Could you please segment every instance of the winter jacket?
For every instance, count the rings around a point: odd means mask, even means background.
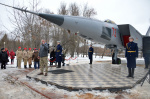
[[[17,59],[22,58],[23,58],[23,54],[21,50],[19,51],[18,49],[16,53]]]
[[[40,44],[40,48],[39,57],[47,57],[48,55],[48,44],[46,43],[41,45]]]
[[[8,57],[7,52],[2,52],[1,50],[0,55],[0,61],[3,62],[8,62]]]
[[[13,49],[10,53],[10,59],[14,59],[15,57],[15,52],[13,52]]]
[[[131,42],[129,42],[126,47],[125,57],[127,58],[127,67],[130,68],[136,68],[136,57],[138,57],[138,47],[137,43]]]
[[[53,50],[50,54],[50,60],[52,61],[56,58],[55,55],[55,51]]]
[[[39,52],[34,52],[32,58],[33,61],[34,59],[34,62],[39,62],[38,56],[39,54]]]
[[[59,45],[57,45],[56,54],[56,62],[61,62],[62,60],[62,47],[59,43]]]
[[[24,59],[28,59],[28,52],[24,50],[23,53],[23,57]]]
[[[32,58],[33,52],[32,51],[28,51],[28,58]]]
[[[9,51],[7,49],[6,52],[9,58]]]
[[[90,47],[88,53],[89,59],[92,59],[93,54],[94,50],[92,47]]]

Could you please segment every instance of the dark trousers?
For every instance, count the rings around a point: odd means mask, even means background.
[[[61,62],[58,62],[58,67],[61,67]]]
[[[62,61],[63,65],[61,66],[65,66],[65,58],[63,54]]]
[[[92,64],[92,59],[90,59],[90,64]]]
[[[62,60],[63,65],[61,66],[65,66],[65,62],[63,61]]]
[[[34,67],[36,70],[37,66],[38,64],[38,70],[39,68],[39,62],[34,62]]]
[[[50,62],[50,66],[54,65],[53,64],[53,62]]]
[[[150,66],[150,61],[149,57],[144,57],[145,63],[145,68],[148,68],[149,64]]]
[[[134,69],[136,68],[128,68],[128,72],[129,76],[128,74],[129,77],[134,77]]]
[[[11,59],[11,64],[13,64],[14,60],[15,59]]]
[[[6,69],[6,62],[1,62],[1,69]]]

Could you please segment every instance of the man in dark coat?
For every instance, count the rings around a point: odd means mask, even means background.
[[[44,39],[42,39],[41,42],[39,54],[38,58],[40,59],[40,67],[41,73],[37,74],[39,75],[43,75],[44,73],[44,68],[45,70],[45,76],[49,75],[48,74],[48,45]]]
[[[54,60],[55,62],[56,56],[55,58],[55,53],[54,49],[53,49],[50,54],[50,66],[53,65]]]
[[[60,41],[57,41],[58,46],[57,44],[56,55],[56,62],[58,63],[58,67],[56,68],[61,68],[62,55],[62,46],[60,45]]]
[[[91,44],[88,52],[88,54],[90,61],[89,65],[90,64],[92,64],[93,54],[94,50]]]
[[[132,42],[134,41],[134,38],[133,37],[129,37],[129,42],[126,47],[125,57],[127,58],[127,63],[128,71],[129,75],[126,77],[130,77],[134,78],[134,70],[136,67],[136,59],[138,56],[138,48],[137,43]]]
[[[6,63],[8,62],[8,58],[7,51],[6,53],[4,48],[2,48],[0,54],[1,65],[1,69],[6,69]]]

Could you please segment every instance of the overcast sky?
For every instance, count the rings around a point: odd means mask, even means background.
[[[82,5],[88,3],[89,6],[95,8],[97,12],[97,16],[96,14],[95,18],[101,20],[109,19],[113,20],[116,24],[130,24],[138,30],[141,34],[145,35],[150,25],[150,0],[41,0],[40,3],[40,7],[44,9],[49,9],[55,13],[57,13],[57,11],[59,7],[61,2],[65,2],[67,4],[74,2],[75,2],[79,5]],[[11,12],[11,9],[0,5],[0,32],[1,30],[5,30],[8,31],[6,29],[7,27],[10,31],[14,29],[12,25],[10,23],[8,17],[10,15],[8,12],[9,9]],[[4,0],[0,0],[0,3],[4,3],[12,6],[14,1],[14,5],[29,6],[29,0]],[[6,28],[4,28],[5,25]]]

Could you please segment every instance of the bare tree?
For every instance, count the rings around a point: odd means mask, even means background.
[[[85,4],[83,8],[83,16],[86,17],[90,18],[96,15],[97,15],[97,13],[94,8],[91,8],[87,5],[89,4]]]
[[[58,34],[54,36],[55,40],[61,40],[62,42],[63,48],[67,50],[65,51],[70,53],[72,57],[74,56],[74,52],[78,52],[76,53],[79,54],[80,46],[79,47],[80,43],[84,43],[83,52],[81,52],[85,55],[86,54],[87,56],[87,52],[88,46],[87,48],[86,43],[89,42],[84,39],[74,34],[71,34],[67,32],[69,31],[60,28],[60,30],[58,26],[58,29],[56,28],[54,28],[58,30],[57,31],[55,30],[55,34]],[[90,17],[96,15],[96,10],[95,12],[94,8],[89,8],[87,4],[83,6],[85,7],[84,8],[83,10],[79,8],[81,7],[75,3],[73,3],[69,4],[69,5],[68,9],[66,3],[61,3],[60,8],[58,10],[58,14],[64,15],[79,16]],[[58,31],[59,30],[61,31]]]
[[[97,14],[97,13],[94,8],[90,8],[89,9],[88,4],[85,4],[83,7],[83,12],[82,13],[83,17],[91,18],[93,16]],[[83,54],[83,58],[86,53],[87,55],[87,51],[86,48],[87,50],[86,45],[87,40],[85,40],[87,39],[83,40],[84,45]]]
[[[14,36],[16,36],[16,38],[20,37],[19,38],[23,43],[24,41],[23,45],[26,47],[32,47],[30,48],[39,47],[39,40],[41,36],[40,34],[41,28],[39,23],[40,23],[39,17],[32,14],[24,13],[20,11],[15,10],[14,9],[12,14],[10,11],[10,13],[13,17],[14,18],[10,18],[11,23],[15,26],[13,27],[17,27],[14,29],[18,32],[13,32]],[[31,0],[33,1],[29,2],[30,8],[30,10],[37,12],[38,12],[37,8],[39,4],[39,1],[35,0]]]
[[[67,53],[70,53],[73,58],[75,50],[78,53],[76,54],[83,53],[83,55],[87,55],[87,52],[88,48],[87,43],[88,41],[74,34],[68,33],[68,30],[63,29],[52,23],[44,19],[34,15],[26,13],[20,12],[22,11],[13,10],[13,13],[10,12],[10,13],[13,17],[14,18],[10,18],[11,23],[13,24],[15,28],[13,32],[12,30],[13,37],[12,44],[14,44],[16,48],[17,46],[28,47],[34,48],[34,47],[38,48],[40,45],[40,39],[44,38],[48,42],[50,42],[51,46],[56,46],[58,40],[60,40],[62,43],[63,48],[65,49]],[[83,7],[81,10],[80,6],[75,3],[68,4],[70,5],[68,7],[66,3],[61,3],[61,4],[58,10],[58,14],[63,15],[82,16],[90,18],[97,14],[94,8],[90,8],[88,5],[88,4],[83,5]],[[36,12],[42,11],[42,12],[50,14],[53,14],[53,12],[47,9],[38,9],[39,1],[37,0],[33,0],[29,2],[29,9]],[[83,46],[79,46],[82,42]]]

